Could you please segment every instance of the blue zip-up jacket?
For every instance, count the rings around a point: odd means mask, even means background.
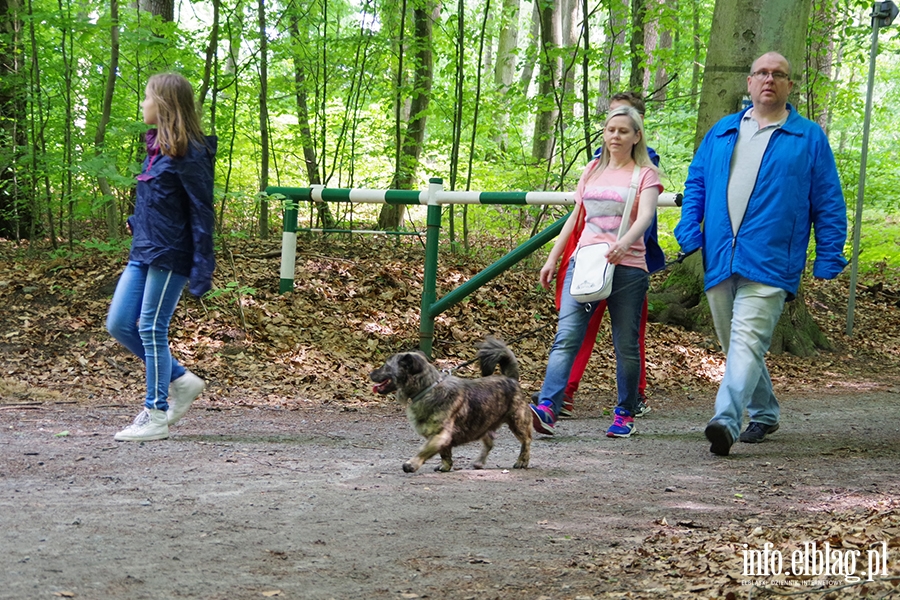
[[[789,103],[790,113],[784,125],[773,132],[761,163],[758,177],[737,235],[733,234],[727,199],[727,190],[732,157],[742,118],[748,109],[721,119],[706,135],[691,163],[685,184],[681,218],[674,232],[683,252],[690,253],[702,247],[705,272],[705,289],[711,288],[736,273],[752,281],[784,289],[791,300],[795,297],[806,262],[811,228],[815,230],[815,259],[812,273],[816,278],[831,279],[837,276],[847,264],[843,251],[847,235],[846,208],[833,154],[826,136],[819,125],[801,116]]]
[[[174,158],[163,155],[156,146],[156,129],[150,129],[146,135],[148,156],[144,160],[142,172],[138,177],[135,213],[128,220],[133,236],[130,260],[175,272],[190,279],[189,291],[198,297],[210,289],[215,263],[213,244],[214,216],[213,198],[214,162],[218,139],[214,136],[206,136],[206,146],[198,147],[190,142],[185,156]]]

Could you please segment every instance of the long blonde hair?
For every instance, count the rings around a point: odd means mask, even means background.
[[[196,108],[192,86],[183,75],[175,73],[162,73],[151,76],[147,83],[146,93],[155,103],[157,110],[157,134],[156,143],[161,153],[171,157],[182,157],[187,151],[188,144],[192,143],[197,146],[205,145],[205,138]]]
[[[607,118],[604,124],[604,131],[611,119],[617,116],[627,116],[631,121],[632,128],[637,132],[641,133],[640,138],[637,143],[633,146],[631,153],[632,158],[639,167],[649,167],[656,170],[649,156],[645,139],[642,120],[639,112],[633,106],[619,106],[608,114]],[[609,150],[604,143],[597,165],[601,171],[609,164],[610,156]]]

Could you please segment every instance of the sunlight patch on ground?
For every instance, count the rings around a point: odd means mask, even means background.
[[[704,512],[720,512],[726,509],[728,507],[711,505],[693,502],[680,502],[676,503],[666,504],[667,507],[673,509],[679,509]]]
[[[703,351],[700,355],[696,348],[689,348],[684,346],[676,345],[673,350],[682,356],[692,368],[697,376],[703,379],[716,383],[720,382],[724,374],[725,368],[725,358],[724,354],[711,355]]]
[[[858,392],[877,391],[882,390],[885,384],[874,381],[866,380],[848,380],[836,373],[826,372],[823,374],[835,379],[825,384],[825,388],[839,388]]]
[[[864,509],[874,511],[896,510],[900,504],[898,499],[885,495],[862,494],[847,492],[825,497],[805,507],[807,511],[815,513]]]
[[[388,335],[394,335],[395,331],[393,328],[383,323],[369,322],[363,325],[364,331],[368,333],[390,336]]]

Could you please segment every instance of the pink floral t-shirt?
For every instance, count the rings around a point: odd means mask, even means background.
[[[608,167],[601,172],[597,167],[596,162],[592,161],[585,169],[575,195],[576,206],[583,205],[585,212],[585,225],[578,242],[578,247],[603,242],[613,244],[617,238],[633,174],[633,165],[622,169],[613,169]],[[641,167],[638,186],[629,223],[633,223],[637,217],[641,191],[655,185],[661,193],[664,189],[654,168]],[[645,257],[646,249],[643,234],[633,243],[620,264],[648,270]]]

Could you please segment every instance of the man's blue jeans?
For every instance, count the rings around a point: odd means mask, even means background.
[[[745,407],[751,421],[769,425],[778,424],[780,411],[765,362],[765,355],[770,346],[774,330],[782,313],[787,294],[785,290],[751,281],[739,275],[733,275],[706,292],[718,338],[726,354],[726,369],[716,397],[714,421],[719,421],[726,425],[734,440],[738,438]]]
[[[640,374],[639,331],[642,308],[649,285],[649,274],[641,269],[619,265],[615,269],[612,292],[607,301],[607,308],[612,329],[612,335],[616,358],[616,374],[618,405],[633,414],[638,404],[638,385]],[[598,303],[582,304],[575,301],[568,292],[574,266],[574,259],[568,265],[562,293],[557,334],[550,351],[546,373],[538,401],[550,400],[553,404],[554,415],[558,415],[562,404],[563,396],[575,358],[583,342],[588,323]]]
[[[147,393],[144,407],[164,411],[168,409],[168,389],[170,382],[184,375],[186,369],[172,357],[169,349],[168,332],[170,322],[188,278],[166,270],[129,261],[119,280],[111,303],[107,320],[107,329],[113,337],[145,363]]]

